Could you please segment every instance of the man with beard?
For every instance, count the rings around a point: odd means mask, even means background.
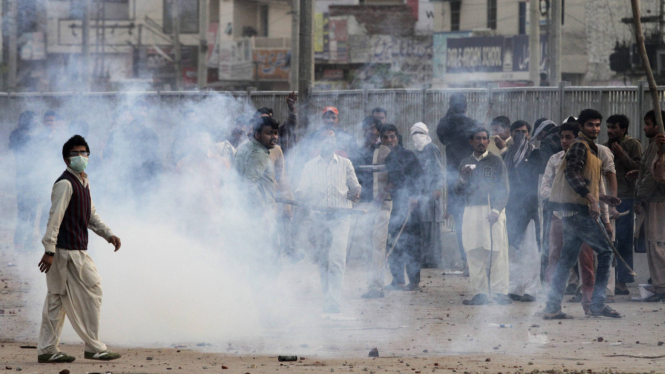
[[[465,199],[464,222],[464,248],[467,254],[471,287],[474,294],[472,299],[463,301],[463,305],[485,305],[491,300],[490,289],[495,301],[502,306],[513,302],[508,298],[509,278],[508,242],[506,228],[506,219],[505,210],[510,190],[506,168],[502,159],[487,150],[489,139],[487,130],[479,128],[473,131],[467,140],[473,149],[473,153],[461,161],[459,167],[460,171],[456,186],[456,192]],[[491,280],[488,282],[488,267]]]
[[[446,168],[448,188],[447,213],[453,216],[456,230],[460,255],[465,265],[465,272],[469,272],[466,268],[466,254],[462,241],[463,234],[462,230],[464,209],[464,199],[453,192],[458,178],[458,168],[461,161],[473,152],[473,148],[469,143],[469,138],[471,130],[477,127],[475,121],[466,116],[467,106],[466,97],[460,93],[454,93],[449,100],[449,108],[446,114],[439,122],[437,129],[437,134],[441,143],[446,146],[446,154],[447,168]]]
[[[422,268],[440,268],[442,261],[442,247],[443,243],[442,234],[444,211],[442,197],[444,186],[444,168],[441,154],[437,146],[432,143],[427,126],[420,122],[412,126],[411,133],[416,155],[424,171],[423,182],[423,193],[419,205],[421,224],[422,250]]]
[[[587,244],[597,253],[598,263],[596,278],[589,311],[589,315],[616,318],[622,317],[619,313],[605,304],[605,295],[613,254],[609,244],[604,237],[603,228],[599,227],[600,201],[612,206],[619,205],[620,199],[600,194],[601,174],[601,162],[598,156],[598,149],[594,142],[600,132],[602,114],[592,109],[585,109],[580,113],[579,120],[582,126],[578,137],[568,150],[562,163],[557,170],[550,197],[550,202],[562,218],[564,243],[553,277],[545,309],[542,313],[543,319],[568,319],[573,317],[561,312],[561,302],[570,270],[577,260],[583,243]]]
[[[419,290],[421,262],[420,217],[418,210],[418,199],[422,197],[423,185],[423,170],[415,154],[399,145],[399,133],[395,125],[387,124],[382,127],[381,132],[382,144],[388,146],[391,150],[385,161],[388,174],[388,189],[393,201],[393,210],[390,218],[388,248],[392,249],[388,256],[388,262],[393,279],[387,290],[396,290],[415,291]],[[405,285],[405,269],[410,283]]]
[[[314,244],[313,255],[319,267],[324,299],[323,315],[339,315],[341,294],[346,264],[347,243],[350,229],[350,217],[342,211],[335,211],[336,208],[352,208],[351,201],[356,201],[360,198],[361,188],[350,160],[335,154],[336,142],[334,130],[327,129],[320,132],[320,155],[306,163],[295,195],[298,199],[313,208],[323,209],[324,211],[310,211],[310,231]],[[334,319],[338,316],[329,316]]]
[[[490,124],[492,134],[488,148],[490,152],[500,157],[513,144],[513,140],[511,136],[510,127],[511,124],[509,118],[505,116],[499,116],[494,118]]]
[[[511,126],[511,133],[514,143],[503,156],[511,188],[506,210],[507,228],[509,244],[510,274],[510,285],[509,296],[513,301],[535,302],[539,284],[540,266],[538,246],[539,223],[538,200],[538,185],[539,171],[541,162],[538,153],[530,141],[531,126],[526,121],[516,121]]]
[[[617,187],[617,196],[623,202],[615,209],[619,212],[628,212],[626,216],[616,217],[615,228],[618,252],[631,268],[633,267],[633,250],[634,216],[633,208],[635,191],[634,182],[626,180],[626,175],[633,170],[639,170],[642,152],[641,142],[627,134],[630,121],[624,114],[616,114],[609,117],[606,122],[609,140],[604,144],[613,151],[616,171]],[[632,274],[620,260],[617,265],[617,274],[615,288],[615,295],[629,295],[627,284],[635,282]]]
[[[644,132],[650,143],[644,153],[638,176],[634,206],[635,213],[639,215],[638,222],[642,222],[647,244],[647,255],[654,294],[643,301],[658,302],[665,300],[665,231],[663,227],[665,220],[665,185],[657,181],[654,177],[654,165],[659,155],[658,128],[655,117],[655,113],[652,109],[644,116]],[[665,119],[665,110],[662,115]]]

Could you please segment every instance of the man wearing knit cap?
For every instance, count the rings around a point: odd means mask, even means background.
[[[329,106],[325,108],[324,107],[322,119],[324,129],[331,129],[335,132],[337,141],[337,148],[336,153],[346,157],[356,148],[356,140],[351,134],[343,130],[342,129],[339,124],[339,110],[335,107]]]
[[[414,146],[414,152],[424,170],[423,181],[423,192],[419,202],[419,206],[421,222],[422,260],[422,268],[439,268],[442,264],[442,229],[444,214],[442,195],[444,187],[444,170],[441,152],[432,142],[427,126],[420,121],[411,127],[411,136]]]
[[[101,220],[90,197],[90,188],[85,170],[90,152],[88,145],[83,137],[76,135],[65,143],[62,150],[63,158],[67,168],[53,186],[51,197],[52,204],[45,235],[42,241],[46,251],[39,264],[41,272],[46,273],[46,278],[48,291],[44,306],[37,353],[39,363],[54,363],[73,362],[75,358],[59,351],[58,344],[66,315],[79,337],[85,342],[84,355],[86,359],[109,361],[120,358],[119,354],[108,351],[106,345],[98,339],[100,311],[102,300],[101,279],[92,260],[87,252],[88,228],[113,245],[118,252],[122,242]]]
[[[446,146],[446,151],[448,191],[447,212],[454,217],[459,249],[462,260],[466,263],[466,254],[463,247],[462,234],[462,225],[464,210],[464,199],[453,192],[458,176],[458,167],[461,161],[472,153],[473,149],[468,140],[472,129],[477,127],[475,121],[466,116],[467,104],[465,96],[460,93],[455,93],[450,97],[448,113],[440,120],[436,131],[441,143]]]

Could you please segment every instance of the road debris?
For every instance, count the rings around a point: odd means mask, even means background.
[[[378,348],[374,348],[370,350],[368,357],[379,357],[379,353]]]
[[[296,356],[278,356],[278,361],[282,362],[291,361],[297,361],[298,359],[298,357]]]

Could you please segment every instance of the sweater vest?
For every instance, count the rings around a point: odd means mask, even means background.
[[[87,250],[88,238],[88,226],[91,215],[91,199],[89,187],[84,187],[77,177],[66,170],[58,179],[56,183],[62,180],[68,180],[72,186],[73,192],[68,206],[63,217],[59,230],[56,246],[61,249],[72,250]]]
[[[567,162],[564,155],[564,159],[557,169],[551,192],[550,201],[556,209],[588,212],[588,202],[586,198],[578,194],[571,186],[565,178],[565,170],[567,166]],[[582,173],[582,175],[592,196],[597,200],[599,199],[599,188],[601,181],[601,170],[602,162],[597,156],[593,154],[588,144],[582,140],[575,141],[580,142],[587,148],[585,164]]]

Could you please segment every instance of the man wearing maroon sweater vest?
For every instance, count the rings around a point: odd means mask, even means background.
[[[79,336],[85,343],[84,357],[88,359],[108,361],[120,358],[119,354],[108,351],[106,345],[98,340],[99,321],[102,296],[101,279],[91,258],[87,253],[88,228],[115,246],[115,251],[119,250],[122,241],[100,220],[90,196],[90,189],[85,171],[90,153],[88,145],[83,137],[76,135],[64,144],[62,152],[67,169],[56,181],[52,189],[50,214],[45,235],[42,241],[46,251],[39,264],[40,271],[46,274],[47,286],[48,290],[43,310],[38,347],[38,363],[52,363],[73,362],[75,358],[59,351],[58,344],[66,315]]]

